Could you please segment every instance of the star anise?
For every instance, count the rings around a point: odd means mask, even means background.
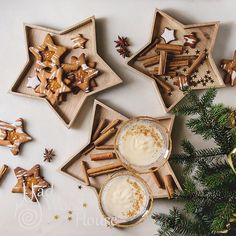
[[[125,48],[129,46],[128,39],[127,37],[122,37],[118,36],[118,40],[114,41],[116,44],[115,48],[116,46],[116,48],[119,47]]]
[[[50,161],[52,161],[54,156],[55,156],[54,150],[53,149],[49,149],[45,148],[45,151],[43,155],[44,159],[44,161],[52,162]]]
[[[130,51],[126,48],[121,48],[117,49],[117,53],[118,51],[119,53],[123,58],[128,57],[129,57]]]
[[[128,57],[130,56],[130,52],[127,47],[129,46],[128,38],[126,37],[122,37],[118,36],[118,40],[114,41],[116,44],[116,46],[114,47],[118,48],[117,51],[123,58]]]

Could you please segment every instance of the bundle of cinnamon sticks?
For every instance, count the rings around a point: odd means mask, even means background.
[[[95,149],[99,151],[100,152],[90,154],[90,160],[93,161],[97,161],[95,162],[107,160],[116,159],[116,156],[114,150],[114,144],[104,144],[108,141],[115,135],[117,131],[117,127],[121,122],[121,120],[117,119],[113,120],[109,122],[105,119],[101,119],[98,124],[94,130],[93,135],[92,133],[91,143],[88,147],[83,153],[83,155],[86,155],[95,148]],[[96,176],[107,174],[124,168],[119,160],[114,160],[114,162],[107,164],[101,165],[97,167],[89,167],[88,163],[85,161],[81,161],[80,165],[83,172],[84,178],[86,185],[90,185],[90,181],[89,178],[92,177],[98,177]]]
[[[189,68],[186,74],[186,78],[185,83],[191,75],[198,67],[202,61],[206,57],[206,53],[203,53],[198,56],[192,55],[183,55],[183,51],[184,47],[183,45],[172,44],[160,43],[156,40],[145,50],[144,50],[137,59],[137,61],[141,62],[144,67],[147,71],[148,75],[155,80],[159,87],[161,87],[166,93],[170,94],[174,90],[173,85],[163,79],[162,76],[168,76],[172,78],[175,78],[175,82],[172,84],[177,86],[181,89],[183,85],[178,77],[177,70],[183,67],[189,67]],[[176,81],[180,81],[180,84],[176,82]]]

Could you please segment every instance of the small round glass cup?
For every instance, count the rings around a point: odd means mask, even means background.
[[[161,168],[168,160],[170,156],[172,148],[172,143],[170,135],[167,129],[157,120],[151,117],[143,116],[139,116],[141,117],[137,117],[130,119],[122,124],[118,130],[115,137],[115,152],[117,157],[122,163],[124,167],[128,170],[132,172],[141,174],[146,173],[154,172]],[[162,146],[160,151],[155,161],[151,163],[149,163],[145,165],[140,165],[132,163],[131,164],[123,154],[122,156],[122,152],[120,149],[121,144],[121,140],[123,136],[123,131],[124,131],[130,127],[137,125],[142,122],[146,122],[154,128],[155,128],[162,140]]]
[[[125,228],[134,226],[144,221],[151,212],[153,207],[153,197],[150,189],[147,183],[139,176],[133,173],[131,173],[127,171],[123,171],[114,174],[107,179],[102,186],[99,192],[98,199],[99,203],[99,207],[102,214],[106,221],[108,226],[113,227]],[[119,177],[124,177],[131,178],[138,182],[142,187],[145,193],[146,200],[145,203],[144,209],[138,214],[134,217],[126,219],[121,219],[110,214],[106,209],[106,208],[103,197],[107,187],[109,187],[109,183],[115,179],[116,178],[121,178]]]

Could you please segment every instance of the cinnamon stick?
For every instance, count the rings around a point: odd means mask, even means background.
[[[174,55],[171,59],[173,60],[171,61],[185,60],[190,60],[188,61],[194,60],[198,57],[194,55],[187,56],[179,55]]]
[[[175,70],[179,67],[187,66],[189,65],[189,61],[187,60],[180,60],[176,61],[172,61],[168,63],[167,61],[167,66],[169,70]],[[159,73],[158,71],[160,70],[160,66],[155,66],[153,72],[157,71],[155,72]],[[168,73],[167,71],[166,75]]]
[[[109,139],[115,134],[117,130],[114,128],[109,129],[106,133],[100,135],[100,137],[99,137],[94,141],[94,145],[97,146],[104,143],[105,142]]]
[[[152,78],[156,81],[158,85],[164,89],[167,93],[169,93],[173,90],[171,86],[172,85],[170,85],[165,81],[160,78],[156,77],[154,76],[156,75],[151,75]]]
[[[9,168],[8,166],[4,164],[1,168],[0,171],[0,182],[1,182],[7,172]]]
[[[90,176],[95,174],[96,173],[97,173],[110,170],[115,168],[122,167],[122,163],[118,160],[119,161],[116,161],[110,164],[103,165],[101,166],[88,169],[87,170],[88,175]]]
[[[90,156],[92,161],[98,161],[102,160],[115,159],[116,157],[114,153],[112,152],[103,152],[105,153],[101,153],[91,154]]]
[[[87,162],[83,161],[81,161],[80,164],[82,171],[82,172],[84,176],[84,181],[87,186],[91,185],[90,184],[89,178],[87,172]]]
[[[99,136],[101,131],[103,130],[106,124],[106,119],[101,119],[97,126],[95,131],[92,137],[92,141],[96,140]]]
[[[156,47],[155,46],[159,41],[159,40],[157,37],[152,43],[143,50],[140,54],[140,56],[142,56],[152,49],[152,48]]]
[[[196,59],[188,70],[187,72],[187,76],[189,76],[197,69],[200,64],[206,57],[206,53],[204,52],[200,54],[197,59]]]
[[[119,119],[116,119],[112,121],[101,131],[101,134],[103,134],[107,132],[109,130],[117,125],[120,121]]]
[[[147,59],[143,62],[143,66],[145,67],[149,67],[159,63],[160,57],[161,56],[157,55],[156,56],[149,59]]]
[[[175,70],[172,71],[173,68],[171,68],[171,70],[166,73],[165,76],[169,76],[174,77],[178,74],[177,73]],[[151,73],[149,74],[156,76],[158,76],[158,70],[153,70],[148,72]]]
[[[177,75],[177,72],[175,71],[170,71],[166,74],[169,76],[174,77]]]
[[[177,61],[172,61],[168,63],[168,67],[175,67],[188,66],[189,64],[189,60],[175,60]]]
[[[106,170],[105,170],[90,174],[90,177],[94,177],[110,173],[120,170],[124,169],[124,167],[122,166],[114,168]]]
[[[166,190],[167,190],[168,198],[169,199],[173,198],[175,190],[175,184],[173,179],[171,175],[165,175],[163,178],[164,185]]]
[[[159,174],[158,171],[154,171],[156,172],[150,172],[151,176],[152,174],[153,180],[154,180],[156,185],[157,185],[158,188],[163,188],[163,185]]]
[[[169,52],[175,54],[180,54],[182,52],[183,48],[183,46],[182,45],[166,44],[158,43],[160,44],[156,44],[155,49],[156,50],[160,51],[164,51]]]
[[[98,150],[114,150],[115,146],[113,145],[102,145],[100,146],[99,146],[94,147]]]
[[[165,73],[167,58],[167,52],[165,51],[160,51],[160,57],[159,66],[158,75],[164,75]]]
[[[137,58],[137,61],[141,61],[154,58],[158,55],[156,54],[150,54],[152,55],[147,55],[141,56]]]

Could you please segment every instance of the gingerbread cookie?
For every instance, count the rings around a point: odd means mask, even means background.
[[[82,53],[79,58],[75,57],[71,58],[71,64],[63,64],[62,66],[67,73],[65,78],[64,81],[71,89],[74,94],[75,91],[75,95],[80,90],[81,90],[87,93],[90,92],[90,86],[92,87],[96,87],[96,82],[92,79],[96,77],[98,75],[98,71],[99,70],[95,69],[96,65],[97,64],[93,62],[87,63],[86,62],[84,53]]]
[[[79,64],[81,65],[79,69],[75,74],[76,84],[81,90],[87,93],[90,92],[90,83],[91,79],[92,79],[98,75],[98,70],[90,67],[86,64],[85,57],[85,55],[86,54],[82,53],[79,58]]]
[[[19,118],[12,124],[2,121],[0,121],[0,146],[5,146],[9,147],[13,155],[17,155],[18,154],[20,149],[20,145],[29,141],[32,139],[29,135],[24,132],[23,127],[23,119]]]
[[[71,61],[70,63],[62,64],[62,69],[65,70],[63,71],[67,73],[69,72],[78,70],[78,69],[80,65],[79,59],[75,56],[71,56]]]
[[[73,47],[74,49],[79,48],[80,48],[84,49],[85,47],[85,45],[88,40],[89,39],[84,38],[82,34],[78,34],[78,36],[71,38],[72,42],[74,43]]]
[[[228,84],[228,83],[232,86],[236,85],[236,49],[234,53],[234,58],[231,60],[222,60],[221,63],[221,68],[226,72],[225,83]]]
[[[50,184],[40,176],[40,165],[34,165],[30,170],[26,170],[20,167],[15,168],[14,170],[15,176],[16,174],[17,181],[16,185],[13,187],[12,192],[15,193],[25,193],[33,202],[37,201],[39,196],[43,189],[50,187]]]
[[[39,93],[39,96],[44,96],[49,100],[52,105],[55,105],[58,99],[59,95],[63,93],[67,93],[71,91],[70,88],[65,85],[62,80],[63,73],[62,68],[53,67],[52,72],[48,72],[44,70],[40,70],[37,74],[38,77],[41,83],[40,84],[35,90],[36,93]]]
[[[42,45],[37,46],[29,48],[30,52],[35,56],[36,60],[36,69],[41,70],[39,69],[48,68],[53,68],[55,65],[58,66],[60,65],[60,57],[65,53],[66,49],[66,48],[62,46],[58,46],[54,44],[53,40],[50,34],[47,34]]]
[[[196,36],[196,33],[194,32],[191,33],[187,35],[184,35],[184,41],[185,39],[184,46],[190,46],[191,48],[195,48],[196,44],[200,41],[199,40]]]

